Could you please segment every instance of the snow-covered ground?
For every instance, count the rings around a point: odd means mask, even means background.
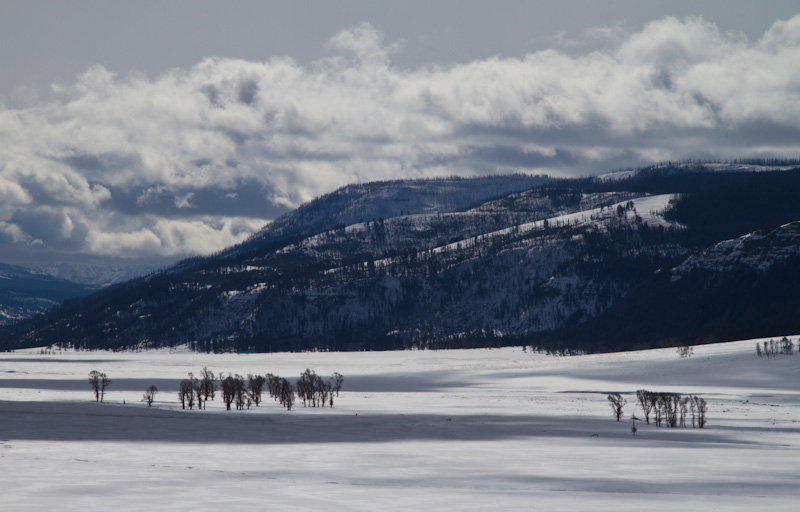
[[[31,350],[0,354],[0,510],[217,510],[541,510],[546,511],[605,510],[797,510],[800,489],[800,356],[756,357],[754,340],[694,348],[694,356],[681,359],[674,349],[572,357],[553,357],[512,348],[489,350],[237,355],[210,355],[168,350],[138,353],[64,352],[47,355]],[[300,403],[290,413],[268,398],[259,408],[227,412],[218,397],[205,411],[182,411],[177,401],[178,382],[206,366],[216,372],[275,374],[295,380],[307,367],[326,377],[338,370],[346,380],[333,409],[304,408]],[[631,412],[643,417],[633,394],[638,389],[701,395],[709,404],[707,428],[660,428],[640,422],[636,437],[630,431]],[[104,404],[95,404],[86,378],[91,370],[103,371],[113,380]],[[605,396],[615,391],[628,398],[623,421],[615,422]],[[143,391],[153,383],[161,390],[152,409],[140,402]]]

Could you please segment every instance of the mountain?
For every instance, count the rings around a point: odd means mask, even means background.
[[[708,164],[661,165],[597,178],[565,179],[518,176],[470,179],[408,180],[348,186],[313,201],[274,221],[247,241],[211,257],[186,260],[169,269],[107,288],[89,297],[67,301],[50,312],[0,331],[7,346],[68,345],[89,348],[157,347],[184,344],[206,351],[353,350],[403,348],[435,348],[529,344],[555,350],[620,350],[636,345],[658,345],[703,338],[710,328],[721,328],[715,312],[699,307],[724,298],[729,304],[744,302],[753,285],[771,294],[757,264],[748,279],[748,264],[774,254],[776,241],[743,260],[722,255],[739,237],[800,220],[800,204],[786,199],[800,196],[800,168],[768,162],[760,166],[733,168]],[[765,230],[748,239],[784,241],[787,258],[775,260],[768,282],[791,271],[796,232],[787,229],[779,236]],[[657,327],[662,321],[686,327],[675,332]],[[747,323],[743,314],[741,320],[757,329],[771,329],[776,323]],[[743,277],[730,280],[729,263]],[[716,272],[719,286],[703,279]],[[694,311],[678,311],[689,304],[697,305]]]
[[[48,265],[41,265],[25,266],[26,270],[34,274],[45,275],[79,284],[86,285],[95,289],[130,280],[151,273],[159,267],[146,264],[122,264],[100,263],[66,263],[62,262]]]
[[[671,346],[728,341],[754,332],[758,337],[800,332],[800,221],[794,221],[778,227],[755,232],[721,242],[691,254],[676,265],[654,274],[607,310],[579,326],[546,336],[537,344],[555,351],[566,345],[573,349],[597,352],[643,347]]]
[[[47,311],[64,300],[89,294],[97,288],[90,286],[31,272],[29,269],[13,265],[0,264],[0,325],[6,325],[25,318]]]

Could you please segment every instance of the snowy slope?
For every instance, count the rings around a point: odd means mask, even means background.
[[[751,268],[764,272],[775,264],[784,262],[793,257],[800,255],[800,221],[786,224],[775,229],[764,232],[755,232],[733,239],[723,241],[688,258],[678,266],[672,269],[673,281],[677,281],[682,276],[692,271],[700,269],[722,273],[744,268]]]
[[[88,348],[177,346],[186,342],[198,350],[219,351],[363,350],[407,348],[449,348],[513,344],[559,330],[542,345],[559,351],[563,346],[562,332],[613,310],[632,290],[637,292],[607,326],[597,325],[607,349],[632,348],[615,341],[615,330],[625,329],[644,346],[662,346],[680,339],[720,339],[706,319],[720,317],[719,308],[701,316],[709,305],[721,304],[741,318],[736,325],[750,330],[725,334],[727,340],[769,334],[776,328],[795,330],[793,303],[775,284],[796,288],[790,263],[800,256],[800,243],[791,227],[800,217],[795,197],[800,191],[800,170],[773,172],[724,167],[725,172],[711,172],[706,166],[666,165],[643,169],[623,180],[561,179],[521,176],[384,182],[352,185],[315,200],[276,220],[251,240],[214,256],[187,260],[167,270],[114,287],[88,300],[69,304],[41,318],[13,326],[0,340],[12,347],[58,344]],[[703,284],[701,275],[691,272],[699,286],[690,286],[682,276],[694,267],[739,278],[735,281]],[[755,323],[745,314],[765,297],[780,300],[771,316],[759,309]],[[744,271],[770,269],[766,281]],[[775,236],[753,230],[784,225]],[[668,273],[687,286],[670,289]],[[573,338],[575,348],[595,350],[580,343]],[[666,327],[687,326],[678,333]],[[660,271],[678,267],[674,274]]]
[[[591,181],[574,186],[567,180],[545,190],[543,178],[513,176],[488,179],[390,182],[347,187],[303,207],[270,225],[263,235],[213,258],[189,261],[129,285],[119,286],[83,306],[74,304],[52,313],[54,318],[14,335],[30,344],[69,344],[73,346],[159,346],[191,343],[200,350],[257,350],[346,349],[451,346],[463,340],[502,339],[561,327],[599,313],[663,262],[686,251],[676,240],[681,226],[662,217],[672,195],[625,191],[595,191]],[[338,222],[374,209],[372,218],[347,224]],[[619,275],[604,275],[605,267],[623,270]],[[382,218],[377,213],[394,209],[395,215]]]
[[[226,254],[244,252],[268,243],[300,235],[313,235],[340,225],[351,225],[365,221],[424,213],[445,213],[463,210],[494,198],[540,186],[550,181],[548,177],[515,175],[484,178],[462,179],[458,178],[419,180],[403,180],[349,185],[316,199],[277,219],[247,241],[229,250]]]
[[[665,162],[639,169],[624,169],[598,175],[598,179],[602,181],[611,182],[628,179],[644,173],[659,173],[664,174],[687,173],[740,173],[786,171],[797,169],[800,167],[796,161],[786,161],[770,164],[742,163],[707,162],[702,163],[694,162]]]
[[[797,463],[800,451],[800,398],[795,381],[800,355],[757,358],[752,341],[694,347],[694,356],[681,359],[674,349],[557,358],[513,348],[486,350],[240,355],[207,355],[183,351],[119,352],[57,352],[46,356],[33,349],[0,355],[0,476],[3,511],[74,510],[354,510],[509,510],[513,511],[644,510],[794,511],[799,497]],[[289,412],[271,401],[244,411],[225,411],[218,398],[204,411],[182,411],[175,398],[179,380],[205,366],[218,372],[273,373],[295,379],[307,367],[326,377],[336,370],[345,376],[344,387],[332,410],[297,407]],[[700,395],[709,402],[707,428],[660,428],[640,422],[636,437],[631,434],[629,415],[643,416],[632,394],[638,389]],[[95,404],[85,378],[89,370],[105,371],[113,380],[104,404]],[[616,391],[628,399],[623,422],[615,422],[605,396]],[[140,402],[142,391],[153,383],[161,390],[152,409]]]

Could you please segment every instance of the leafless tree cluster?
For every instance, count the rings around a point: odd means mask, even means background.
[[[195,402],[195,398],[194,381],[197,381],[190,372],[190,379],[185,379],[181,381],[179,386],[178,397],[184,410],[188,404],[189,409],[193,409]],[[198,406],[198,410],[203,407]]]
[[[636,390],[636,396],[644,414],[646,423],[650,424],[650,415],[654,414],[654,423],[658,426],[665,425],[672,428],[679,427],[686,427],[687,414],[691,412],[693,428],[703,428],[706,423],[707,402],[702,398],[694,395],[685,396],[675,393],[659,393],[642,390]]]
[[[92,388],[96,401],[103,402],[105,391],[112,382],[110,378],[104,373],[94,370],[89,373],[89,383]]]
[[[221,385],[223,400],[227,410],[231,410],[231,404],[235,404],[236,410],[243,410],[248,400],[244,378],[238,374],[230,374],[226,377],[221,373],[219,377]]]
[[[331,407],[343,384],[345,378],[337,371],[326,381],[309,369],[302,373],[296,387],[288,380],[269,373],[265,376],[248,374],[246,379],[240,375],[231,373],[227,375],[220,373],[218,377],[205,366],[200,373],[200,378],[196,378],[192,372],[188,374],[189,379],[184,379],[179,383],[178,397],[183,409],[204,408],[209,399],[214,400],[217,387],[215,378],[219,380],[222,398],[227,410],[231,410],[232,405],[238,410],[249,409],[252,404],[260,406],[265,387],[271,397],[290,411],[295,402],[295,393],[303,400],[304,406],[323,407],[327,404]],[[154,386],[150,386],[143,395],[143,401],[151,406],[158,389]],[[94,372],[96,379],[96,390],[104,389],[101,377],[105,375]],[[96,391],[96,395],[102,397],[101,391]]]
[[[266,375],[267,382],[267,386],[270,396],[280,403],[290,411],[295,401],[294,389],[293,385],[287,379],[279,377],[270,373]]]
[[[341,374],[335,373],[332,379],[325,381],[312,370],[307,369],[301,375],[296,384],[297,392],[298,396],[303,402],[304,407],[309,405],[313,407],[323,407],[327,404],[333,408],[334,397],[334,393],[338,394],[343,378]]]
[[[213,400],[215,397],[216,386],[215,381],[216,377],[213,371],[208,370],[207,367],[204,367],[200,374],[200,379],[202,387],[202,390],[204,401]]]
[[[787,355],[793,355],[794,351],[794,344],[790,339],[785,336],[776,342],[775,340],[763,341],[763,349],[761,344],[757,342],[756,345],[756,351],[758,356],[773,357],[780,354]]]
[[[256,407],[260,405],[262,392],[264,388],[266,381],[265,376],[248,374],[248,384],[247,386],[251,400],[255,403]]]

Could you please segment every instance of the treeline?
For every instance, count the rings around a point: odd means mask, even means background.
[[[695,345],[758,338],[781,333],[800,332],[800,272],[800,253],[763,269],[740,266],[720,272],[702,268],[691,271],[675,280],[668,268],[652,276],[634,288],[605,311],[572,328],[532,336],[527,343],[542,350],[556,351],[564,346],[590,353]]]
[[[216,399],[217,391],[221,391],[221,398],[227,410],[231,410],[232,405],[237,410],[250,409],[254,404],[257,408],[262,402],[262,396],[265,390],[276,402],[290,410],[296,402],[295,397],[303,402],[304,407],[323,407],[327,405],[332,408],[334,404],[334,396],[338,397],[344,381],[343,375],[335,371],[329,379],[324,379],[308,368],[304,371],[294,385],[288,380],[272,374],[260,375],[248,374],[246,378],[237,373],[216,375],[205,366],[196,378],[193,372],[179,383],[178,398],[183,409],[205,409],[208,401]],[[142,400],[151,406],[159,390],[155,386],[151,386],[144,392]],[[90,384],[97,381],[98,375],[106,376],[93,371],[90,375]],[[98,397],[99,389],[105,390],[105,383],[101,389],[98,384],[93,384],[94,393]],[[103,394],[99,394],[101,402]]]
[[[683,234],[685,243],[691,247],[703,248],[723,240],[738,237],[754,231],[773,228],[800,219],[800,169],[787,171],[727,173],[717,173],[705,175],[689,175],[673,178],[696,182],[693,189],[685,190],[681,196],[665,213],[666,218],[685,224],[688,228]]]
[[[663,425],[671,428],[680,427],[686,427],[687,412],[691,414],[693,428],[702,428],[706,425],[707,402],[702,398],[695,395],[683,396],[676,393],[651,392],[642,389],[636,391],[637,400],[643,412],[646,423],[650,424],[650,415],[654,415],[654,424],[659,427]]]
[[[755,346],[757,355],[760,357],[764,356],[769,357],[773,357],[779,355],[794,355],[794,344],[790,339],[785,336],[776,342],[776,341],[772,339],[763,341],[763,349],[761,343],[757,342]]]
[[[686,427],[687,415],[691,412],[692,428],[703,428],[706,424],[707,402],[702,398],[695,395],[683,396],[676,393],[652,392],[641,389],[636,391],[636,397],[644,415],[646,423],[650,425],[650,416],[654,416],[654,424],[659,427],[663,425],[670,428]],[[606,396],[616,420],[620,422],[627,400],[619,393],[613,393]],[[631,415],[631,430],[635,436],[637,430],[636,423],[639,419]]]

